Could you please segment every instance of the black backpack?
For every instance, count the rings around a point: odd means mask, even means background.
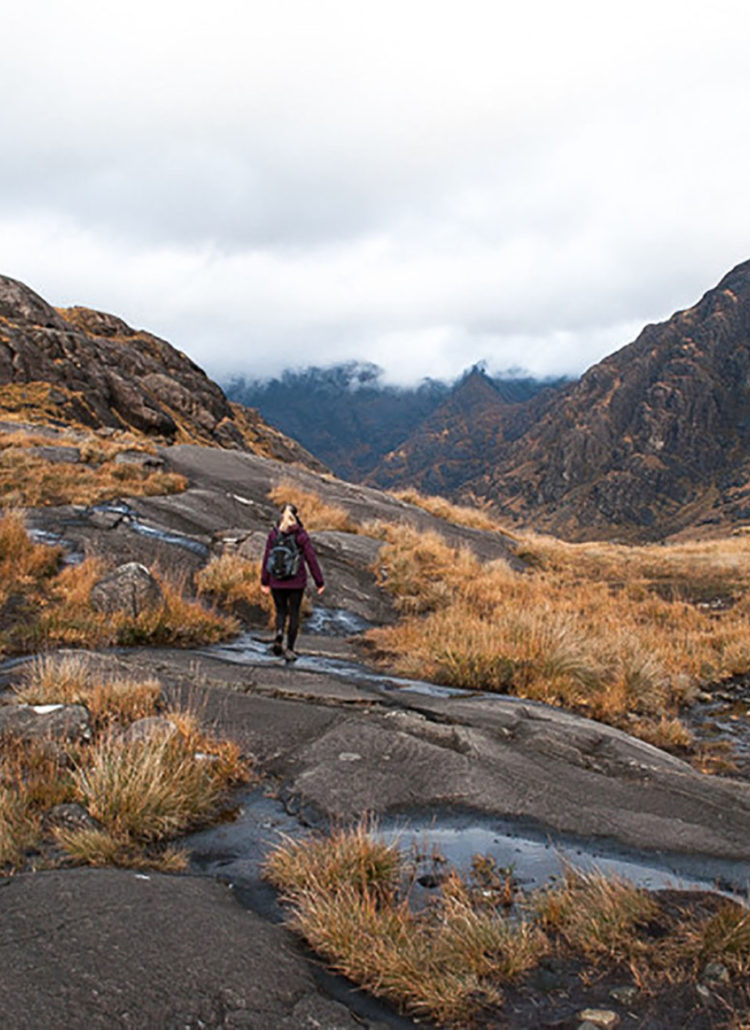
[[[284,533],[277,531],[276,538],[270,550],[266,564],[266,569],[271,577],[278,580],[285,580],[294,578],[299,570],[301,553],[296,537],[296,532]]]

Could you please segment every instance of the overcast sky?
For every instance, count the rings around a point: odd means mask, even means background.
[[[4,0],[0,73],[0,272],[22,280],[56,305],[82,304],[106,310],[168,339],[216,377],[356,359],[379,362],[394,382],[453,375],[482,358],[494,372],[515,366],[537,374],[576,373],[633,339],[642,326],[690,305],[736,263],[750,257],[750,60],[750,4],[745,0],[396,0],[132,0],[116,4],[101,0]]]

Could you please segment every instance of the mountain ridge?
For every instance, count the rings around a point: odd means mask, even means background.
[[[56,309],[22,282],[0,274],[0,416],[35,424],[79,425],[94,429],[125,430],[166,442],[195,442],[250,451],[290,461],[302,461],[324,471],[325,467],[299,445],[265,423],[257,413],[230,402],[218,385],[192,360],[168,342],[143,330],[135,330],[119,317],[80,306]]]

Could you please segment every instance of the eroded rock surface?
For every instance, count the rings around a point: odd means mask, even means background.
[[[112,869],[75,869],[17,876],[0,888],[0,952],[3,958],[0,997],[3,1025],[18,1030],[67,1028],[156,1027],[241,1027],[250,1030],[352,1030],[363,1025],[340,1004],[321,995],[289,932],[239,907],[228,888],[209,880]]]

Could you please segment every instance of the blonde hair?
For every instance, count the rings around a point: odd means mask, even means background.
[[[283,509],[279,523],[279,530],[282,532],[286,532],[298,523],[295,508],[290,504],[286,504]]]

